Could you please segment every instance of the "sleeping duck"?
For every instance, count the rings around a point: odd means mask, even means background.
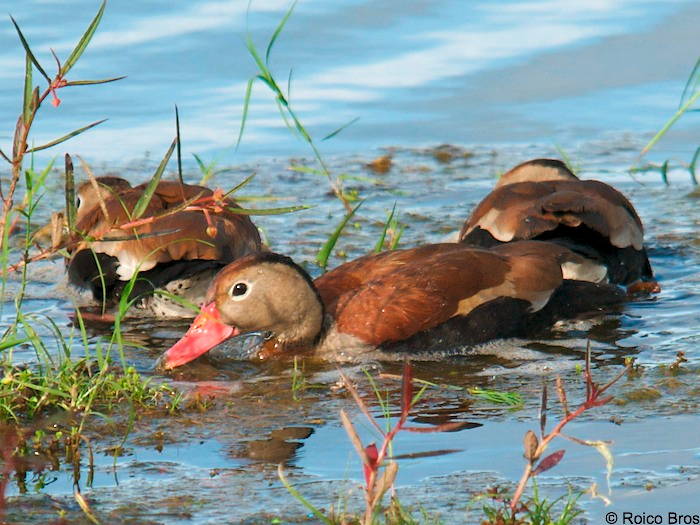
[[[459,239],[464,244],[487,248],[519,240],[537,240],[550,241],[566,247],[585,258],[587,263],[583,268],[572,264],[563,269],[565,278],[590,280],[590,275],[576,273],[582,271],[604,271],[604,280],[627,286],[632,290],[654,291],[658,289],[643,242],[643,225],[633,206],[625,196],[607,184],[594,180],[580,180],[560,160],[546,159],[534,159],[520,164],[503,175],[492,192],[483,199],[463,225]]]
[[[263,249],[259,232],[248,216],[231,211],[239,207],[234,201],[217,195],[208,188],[169,181],[160,181],[145,210],[138,219],[132,221],[133,211],[148,184],[133,187],[120,177],[100,177],[79,186],[77,193],[76,230],[69,245],[70,258],[67,262],[69,281],[79,287],[88,289],[104,309],[118,302],[131,278],[139,274],[129,298],[139,298],[136,305],[143,313],[164,317],[193,317],[214,275],[225,265],[238,258]],[[159,289],[183,299],[186,303],[158,294]]]

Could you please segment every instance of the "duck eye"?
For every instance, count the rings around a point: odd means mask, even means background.
[[[240,282],[233,285],[230,292],[233,297],[245,295],[248,290],[248,286],[244,283]]]

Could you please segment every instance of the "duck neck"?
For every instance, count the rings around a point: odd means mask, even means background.
[[[313,293],[300,298],[292,320],[277,330],[273,328],[271,331],[274,335],[270,342],[281,352],[302,352],[314,349],[323,337],[328,325],[325,314],[325,307],[316,289],[312,286]]]
[[[325,337],[327,322],[315,323],[315,320],[310,320],[302,326],[297,326],[294,331],[288,331],[284,332],[279,335],[274,335],[267,341],[263,345],[259,353],[260,358],[263,359],[285,355],[293,355],[313,353],[319,344]]]

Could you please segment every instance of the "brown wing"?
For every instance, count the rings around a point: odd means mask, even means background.
[[[117,227],[130,222],[131,213],[143,192],[145,184],[105,199],[107,218],[98,205],[77,224],[78,230],[84,233],[88,240],[79,243],[74,252],[89,248],[97,252],[116,257],[119,261],[119,274],[121,279],[128,279],[138,267],[142,271],[149,270],[159,263],[181,260],[212,260],[227,263],[238,257],[261,249],[261,242],[258,231],[248,216],[229,212],[225,210],[209,213],[212,229],[204,213],[198,210],[167,212],[183,204],[183,195],[186,200],[212,195],[211,190],[198,186],[186,185],[182,186],[176,182],[164,181],[159,183],[138,225],[127,230]],[[228,204],[237,208],[235,202],[229,200]]]
[[[478,228],[487,231],[497,240],[503,242],[532,239],[559,226],[577,227],[583,225],[607,238],[612,245],[621,248],[632,246],[639,251],[642,247],[643,231],[640,219],[627,199],[611,187],[598,181],[561,180],[542,182],[523,182],[511,184],[495,189],[478,206],[464,225],[460,234],[460,240],[468,242],[470,234]]]
[[[575,174],[569,170],[565,163],[557,159],[538,158],[524,162],[516,166],[501,176],[496,184],[496,188],[515,183],[524,182],[539,182],[557,180],[578,180]]]
[[[408,250],[396,250],[367,255],[344,264],[324,274],[316,279],[314,283],[319,292],[328,312],[334,316],[335,306],[338,300],[343,294],[356,290],[371,280],[380,279],[392,274],[403,266],[414,264],[418,261],[427,261],[431,257],[454,250],[462,250],[458,244],[431,244]]]
[[[405,339],[419,332],[435,327],[453,317],[467,314],[477,306],[499,297],[512,297],[530,301],[533,310],[541,309],[561,281],[561,271],[555,259],[547,254],[533,254],[515,258],[458,245],[432,245],[385,256],[384,261],[396,261],[391,270],[382,269],[376,273],[366,272],[363,276],[353,273],[356,286],[350,286],[351,279],[343,280],[337,276],[327,280],[316,280],[321,296],[331,294],[324,282],[334,286],[343,283],[347,288],[334,301],[332,311],[339,332],[352,335],[365,342],[374,345]],[[369,270],[374,261],[365,260],[353,269]],[[344,274],[344,265],[334,271]]]

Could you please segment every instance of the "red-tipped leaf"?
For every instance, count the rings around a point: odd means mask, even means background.
[[[536,468],[532,471],[531,476],[535,476],[552,468],[556,466],[561,460],[565,454],[565,450],[561,449],[547,456],[538,464]]]

